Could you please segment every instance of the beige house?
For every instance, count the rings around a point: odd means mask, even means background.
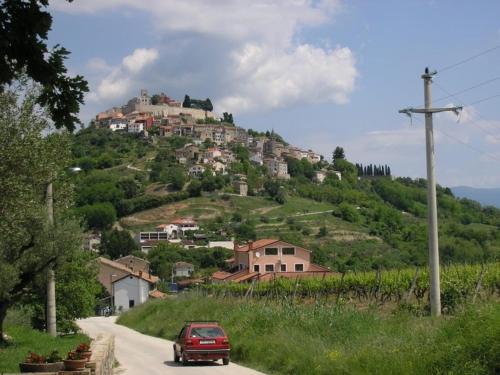
[[[128,267],[131,271],[136,272],[142,271],[142,272],[150,274],[150,264],[147,260],[131,255],[127,255],[127,256],[117,259],[114,261],[120,263]]]
[[[212,277],[214,281],[231,281],[240,282],[252,280],[268,280],[273,277],[285,277],[289,278],[323,276],[327,274],[332,274],[328,268],[314,264],[310,262],[311,255],[311,251],[301,247],[276,239],[261,239],[242,246],[235,245],[234,250],[234,257],[230,261],[236,271],[232,273],[224,272],[216,272]]]
[[[98,280],[106,289],[112,295],[112,284],[117,281],[129,276],[142,279],[152,285],[156,284],[158,281],[158,277],[151,275],[151,274],[140,269],[141,267],[145,267],[145,263],[140,266],[137,260],[133,264],[140,268],[134,270],[134,265],[130,266],[129,259],[125,259],[121,258],[122,262],[114,261],[101,257],[98,258],[99,270]],[[148,265],[148,271],[149,269],[149,263]]]

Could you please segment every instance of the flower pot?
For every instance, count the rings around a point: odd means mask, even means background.
[[[62,370],[64,365],[63,362],[57,362],[53,363],[20,363],[19,365],[20,371],[21,373],[32,372],[57,372]]]
[[[84,352],[79,352],[81,357],[83,358],[81,359],[86,359],[88,361],[90,360],[92,353],[92,351],[82,351]]]
[[[70,371],[72,371],[81,370],[85,368],[85,365],[87,361],[87,359],[80,359],[76,360],[66,359],[65,358],[64,363],[65,370]]]

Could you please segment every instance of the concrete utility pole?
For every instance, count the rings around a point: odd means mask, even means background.
[[[56,320],[56,304],[55,281],[55,276],[54,271],[51,266],[48,271],[47,278],[47,306],[46,317],[47,331],[50,335],[55,337],[57,335]],[[54,223],[53,200],[53,186],[51,181],[47,186],[46,195],[47,202],[48,220],[50,226],[53,227]]]
[[[436,71],[430,72],[427,67],[424,74],[420,77],[424,80],[424,89],[425,109],[408,108],[399,111],[399,113],[404,113],[411,117],[411,113],[425,113],[426,149],[427,173],[427,195],[428,217],[429,254],[430,276],[430,297],[431,315],[436,317],[441,315],[440,285],[439,262],[438,227],[437,216],[437,203],[436,192],[435,169],[433,123],[432,113],[451,111],[457,114],[463,107],[439,108],[431,108],[431,90],[432,76],[436,74]]]

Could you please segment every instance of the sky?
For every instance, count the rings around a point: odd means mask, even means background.
[[[81,121],[87,123],[100,111],[124,104],[144,87],[151,93],[163,92],[179,101],[187,94],[195,98],[210,98],[217,113],[232,112],[237,125],[258,130],[274,130],[292,144],[319,152],[329,159],[337,144],[343,147],[349,161],[366,164],[388,164],[395,176],[426,177],[424,118],[418,113],[411,118],[399,113],[399,109],[423,106],[423,83],[421,76],[426,66],[439,72],[433,78],[432,93],[434,107],[465,106],[460,116],[448,112],[434,116],[437,182],[445,186],[500,187],[500,95],[500,63],[500,2],[493,0],[464,1],[386,0],[375,1],[307,0],[76,0],[70,4],[62,0],[53,0],[49,9],[54,19],[48,43],[63,45],[72,52],[67,62],[70,74],[82,74],[89,82],[90,90],[80,114]]]

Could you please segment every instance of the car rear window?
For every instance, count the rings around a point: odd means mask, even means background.
[[[221,337],[225,336],[221,328],[217,327],[194,327],[191,329],[190,336],[192,338],[212,338]]]

